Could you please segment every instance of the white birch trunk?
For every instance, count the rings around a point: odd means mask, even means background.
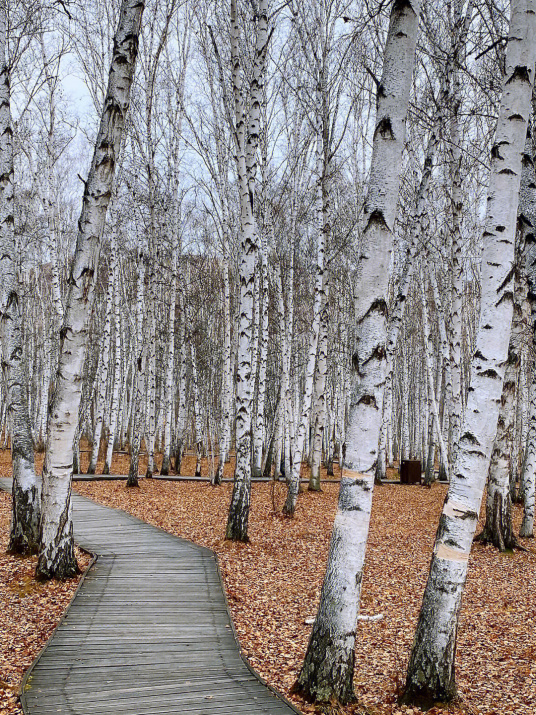
[[[143,401],[143,386],[144,382],[143,375],[145,367],[145,356],[144,305],[145,271],[144,255],[138,251],[137,262],[136,293],[136,331],[134,337],[134,355],[135,361],[133,365],[132,372],[131,423],[132,430],[129,438],[130,458],[129,476],[127,482],[127,486],[138,486],[139,453],[141,441],[141,431],[143,411],[142,407]]]
[[[328,191],[327,186],[329,163],[324,139],[325,135],[325,123],[328,119],[325,115],[320,73],[318,78],[319,88],[317,95],[318,104],[316,122],[316,211],[317,255],[314,293],[313,314],[305,375],[305,382],[301,415],[297,433],[293,444],[292,471],[289,477],[287,496],[283,511],[287,516],[294,516],[299,492],[301,467],[305,441],[309,426],[314,384],[314,378],[322,309],[325,302],[324,267],[326,244],[329,232],[328,213]]]
[[[235,0],[231,0],[231,56],[233,68],[233,88],[235,107],[235,142],[240,201],[240,229],[241,237],[239,322],[238,331],[239,337],[236,400],[236,464],[234,484],[226,530],[226,539],[248,541],[247,533],[250,501],[251,478],[252,416],[254,377],[251,362],[253,334],[252,330],[254,279],[257,248],[257,233],[253,209],[253,201],[255,193],[256,157],[260,130],[261,104],[263,95],[262,80],[269,38],[268,33],[268,0],[260,0],[258,4],[255,57],[250,92],[249,122],[246,128],[246,113],[243,101],[239,43],[240,39],[240,27]]]
[[[21,292],[17,276],[17,261],[14,230],[13,153],[10,87],[10,80],[7,53],[7,20],[5,4],[0,7],[0,174],[2,178],[0,185],[0,273],[2,277],[0,293],[0,324],[2,343],[2,364],[4,375],[6,415],[11,428],[12,468],[13,474],[12,499],[12,514],[8,550],[13,553],[28,554],[36,552],[38,547],[40,508],[40,482],[35,473],[34,453],[27,394],[27,382],[23,361]]]
[[[405,701],[425,703],[451,700],[456,694],[454,664],[458,616],[467,573],[469,554],[476,527],[497,424],[512,316],[514,246],[523,149],[530,108],[536,47],[533,41],[536,31],[536,0],[513,0],[502,97],[492,158],[482,261],[482,294],[480,324],[472,364],[470,389],[456,462],[436,537],[432,561],[407,674]]]
[[[51,370],[52,350],[50,340],[47,333],[47,326],[44,327],[43,342],[42,375],[38,408],[36,438],[36,448],[40,451],[44,451],[46,446],[46,435],[48,419],[48,406],[51,376]]]
[[[107,292],[105,321],[99,358],[98,383],[96,406],[96,416],[91,455],[87,472],[89,474],[95,474],[96,471],[102,433],[104,419],[108,381],[108,375],[110,363],[111,325],[112,321],[113,299],[113,276],[110,272]]]
[[[115,39],[108,86],[93,158],[85,188],[76,249],[69,282],[69,289],[62,332],[59,363],[51,406],[43,475],[43,495],[40,533],[41,541],[37,572],[39,578],[68,578],[78,570],[74,550],[71,505],[72,453],[74,437],[78,423],[78,412],[81,396],[82,376],[87,343],[89,318],[92,304],[100,249],[100,240],[112,191],[113,182],[128,105],[137,51],[139,33],[144,4],[141,0],[123,0]]]
[[[223,364],[222,387],[222,414],[221,433],[218,465],[214,480],[214,484],[221,484],[225,463],[230,447],[231,428],[230,409],[232,398],[233,377],[231,370],[231,319],[230,315],[231,309],[230,283],[229,276],[229,266],[226,258],[223,262],[223,270],[224,292],[223,300],[224,318],[224,345]]]
[[[265,408],[267,361],[268,351],[268,302],[269,298],[268,285],[268,255],[266,231],[263,231],[261,237],[261,254],[260,259],[261,275],[259,334],[259,359],[256,420],[253,438],[253,457],[252,476],[262,476],[262,465],[263,449],[265,441],[265,427],[264,412]]]
[[[282,376],[284,387],[283,393],[284,397],[285,421],[284,462],[284,473],[287,481],[290,479],[292,470],[292,451],[294,443],[294,415],[292,397],[291,369],[293,356],[292,349],[292,341],[294,330],[294,245],[291,245],[290,263],[288,283],[287,302],[287,310],[288,318],[286,326],[285,352],[283,358],[283,366],[284,372]]]
[[[172,260],[170,282],[171,280],[169,300],[168,321],[168,346],[165,377],[165,418],[163,459],[161,471],[161,475],[169,475],[170,467],[171,438],[173,396],[173,377],[175,357],[175,312],[176,308],[177,262],[176,251],[172,248]]]
[[[319,491],[321,487],[320,482],[320,473],[322,454],[327,416],[327,406],[326,383],[328,364],[328,332],[329,312],[327,291],[326,287],[324,304],[321,311],[317,361],[317,371],[315,387],[315,417],[311,464],[311,473],[308,487],[309,491]]]
[[[433,362],[433,348],[428,317],[427,301],[425,291],[425,282],[424,275],[421,268],[420,285],[421,283],[421,297],[423,312],[424,351],[425,355],[427,381],[429,393],[429,399],[432,407],[433,421],[437,433],[440,446],[440,452],[446,458],[446,449],[442,437],[438,405],[435,392]]]
[[[524,266],[528,284],[528,303],[530,307],[530,320],[532,332],[532,346],[536,341],[536,248],[534,240],[536,229],[536,174],[533,153],[533,145],[534,119],[530,130],[527,134],[527,140],[523,160],[518,217],[522,235],[526,245],[526,262]],[[535,489],[536,475],[536,366],[532,360],[531,365],[529,416],[521,480],[524,510],[520,533],[521,537],[529,538],[534,536]],[[534,101],[533,103],[533,118],[534,116]]]
[[[453,23],[450,54],[445,68],[447,90],[445,99],[449,113],[449,175],[451,187],[451,228],[452,294],[450,320],[450,358],[452,385],[449,419],[449,474],[455,461],[463,414],[462,371],[462,320],[464,279],[462,260],[462,236],[461,232],[463,200],[462,185],[462,138],[460,134],[460,118],[462,95],[460,68],[463,61],[467,35],[473,11],[474,0],[470,0],[464,18],[462,18],[462,0],[454,0]]]
[[[486,522],[483,532],[478,536],[479,540],[491,543],[501,551],[514,548],[517,542],[513,531],[511,489],[511,472],[514,467],[515,453],[511,445],[514,440],[516,403],[519,404],[516,386],[520,382],[521,354],[524,328],[523,321],[523,306],[526,300],[527,282],[525,271],[525,242],[523,233],[519,231],[517,240],[518,244],[516,252],[516,275],[514,283],[514,308],[507,362],[504,377],[496,434],[493,447],[489,471],[486,504]]]
[[[179,334],[180,348],[179,389],[179,399],[177,421],[177,449],[175,457],[175,472],[180,475],[186,435],[187,405],[187,376],[188,354],[186,339],[186,316],[185,301],[183,291],[179,290],[179,295],[180,319],[180,330]]]
[[[353,361],[357,379],[351,402],[346,458],[327,566],[318,613],[312,632],[303,666],[297,683],[306,695],[320,701],[335,699],[345,703],[354,698],[353,681],[354,647],[366,542],[368,532],[382,412],[387,330],[386,319],[388,280],[405,133],[405,122],[412,78],[420,8],[418,1],[392,5],[390,22],[384,53],[384,61],[381,84],[382,90],[377,96],[377,114],[360,262],[357,278],[360,294],[356,308],[358,345]]]
[[[115,229],[112,229],[111,250],[111,274],[113,286],[115,343],[113,380],[112,393],[112,399],[109,422],[108,442],[103,471],[104,476],[110,474],[114,446],[116,438],[118,422],[119,402],[121,382],[121,366],[122,362],[121,337],[120,294],[120,283],[119,260],[118,250],[115,237]]]
[[[145,477],[150,478],[156,470],[155,465],[156,418],[156,302],[156,273],[153,265],[150,276],[149,315],[149,338],[147,368],[147,401],[146,430],[146,446],[148,457],[148,464]]]
[[[135,378],[133,382],[134,387],[133,402],[134,409],[133,414],[133,424],[132,437],[130,447],[130,460],[129,473],[126,485],[128,487],[138,487],[139,465],[139,458],[142,430],[142,420],[143,412],[141,407],[145,382],[143,375],[146,365],[147,344],[144,340],[141,344],[141,351],[134,366]]]
[[[201,460],[203,445],[203,437],[201,413],[196,359],[196,351],[192,340],[190,344],[191,348],[192,376],[194,399],[194,426],[196,449],[196,467],[194,476],[198,477],[201,476]]]
[[[534,538],[534,530],[535,495],[536,477],[536,372],[533,366],[530,391],[529,426],[527,434],[523,467],[522,483],[524,484],[523,495],[523,501],[524,507],[522,524],[521,525],[519,535],[525,538]]]

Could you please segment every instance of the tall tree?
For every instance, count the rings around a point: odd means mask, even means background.
[[[327,565],[318,612],[297,684],[306,695],[320,701],[329,701],[332,697],[344,703],[354,698],[353,681],[355,636],[377,456],[385,380],[388,276],[393,242],[393,231],[400,181],[406,117],[412,79],[420,9],[420,0],[393,2],[384,53],[382,77],[377,91],[377,107],[370,177],[365,209],[365,226],[356,281],[359,291],[356,307],[357,325],[357,349],[353,357],[354,382],[347,438],[347,450]]]
[[[0,233],[0,273],[2,280],[0,295],[0,322],[2,342],[2,365],[5,382],[5,396],[8,420],[11,427],[13,480],[12,518],[8,550],[15,553],[36,553],[38,546],[40,507],[40,480],[36,477],[32,436],[27,397],[27,379],[24,367],[21,317],[22,313],[20,286],[17,275],[17,259],[14,233],[13,154],[13,139],[10,92],[10,71],[7,49],[7,39],[8,23],[5,2],[0,7]]]
[[[508,349],[513,307],[513,264],[522,157],[532,92],[536,46],[533,40],[536,32],[536,0],[513,0],[501,103],[494,144],[491,153],[491,173],[484,233],[484,249],[482,257],[482,290],[481,313],[475,353],[472,359],[470,389],[454,470],[438,528],[431,565],[408,668],[404,701],[425,704],[453,699],[456,692],[454,667],[458,618],[467,572],[469,554],[477,523],[496,429]]]
[[[138,39],[144,6],[143,0],[123,0],[114,45],[107,89],[92,161],[85,187],[74,260],[69,280],[69,287],[61,336],[59,363],[51,405],[45,459],[43,470],[43,497],[40,530],[40,550],[36,573],[39,579],[67,578],[76,573],[78,568],[74,552],[71,506],[71,487],[73,463],[73,442],[77,426],[82,384],[82,374],[86,352],[89,318],[93,301],[102,234],[113,187],[114,176],[127,114],[138,46]]]
[[[240,40],[240,23],[236,0],[231,0],[231,50],[234,109],[234,138],[240,198],[240,228],[241,236],[238,356],[236,399],[236,464],[234,484],[226,530],[226,539],[247,541],[251,485],[251,465],[254,375],[251,370],[253,337],[252,327],[256,257],[258,250],[258,233],[254,211],[255,184],[257,169],[256,156],[259,142],[263,77],[269,40],[268,25],[269,0],[260,0],[257,7],[255,54],[250,90],[249,114],[245,102],[239,44]]]

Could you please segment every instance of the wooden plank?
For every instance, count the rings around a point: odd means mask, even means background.
[[[214,554],[208,550],[176,537],[118,510],[105,507],[73,494],[73,518],[76,540],[82,547],[99,552],[99,558],[85,579],[64,619],[23,682],[25,690],[21,698],[26,715],[49,715],[53,713],[84,715],[171,715],[179,712],[192,715],[249,715],[253,712],[265,715],[290,715],[297,712],[292,706],[273,694],[252,672],[242,660],[235,640]],[[10,490],[10,480],[0,478],[0,489]]]

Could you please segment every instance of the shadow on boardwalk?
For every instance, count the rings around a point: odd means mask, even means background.
[[[121,511],[101,506],[73,494],[73,514],[75,538],[79,545],[97,555],[96,563],[89,570],[68,610],[48,643],[25,676],[21,699],[25,713],[32,715],[70,714],[75,715],[140,715],[182,713],[193,715],[216,715],[262,713],[268,715],[288,715],[298,712],[266,686],[242,659],[231,622],[214,553],[166,533]],[[0,487],[10,491],[10,480],[0,479]]]

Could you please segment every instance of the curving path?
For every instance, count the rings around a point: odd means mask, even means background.
[[[23,681],[22,704],[26,715],[98,715],[163,715],[167,714],[204,715],[238,715],[242,714],[289,715],[298,711],[269,689],[249,668],[241,657],[230,618],[214,553],[168,534],[121,511],[101,506],[83,497],[73,494],[73,512],[75,539],[83,548],[98,555],[96,563],[90,568],[65,616]],[[10,480],[0,479],[0,487],[10,491]]]

